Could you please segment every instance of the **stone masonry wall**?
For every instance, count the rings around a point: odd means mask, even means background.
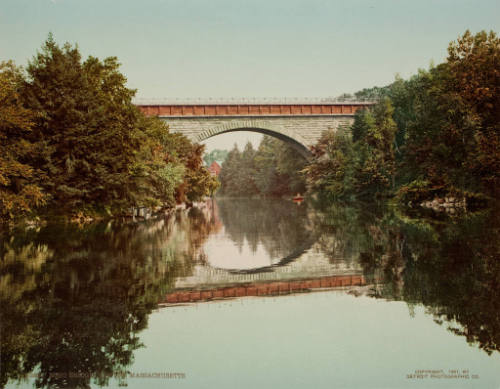
[[[336,130],[341,126],[348,126],[352,124],[354,119],[352,115],[310,115],[308,116],[270,116],[226,117],[222,116],[206,117],[194,117],[190,116],[178,117],[161,117],[169,126],[172,132],[178,132],[184,134],[193,141],[199,142],[217,134],[239,130],[247,130],[279,135],[287,138],[291,138],[308,149],[318,141],[324,131],[331,129]]]

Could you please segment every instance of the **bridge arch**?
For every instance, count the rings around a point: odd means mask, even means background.
[[[235,122],[227,123],[209,128],[196,134],[193,140],[197,142],[201,142],[209,138],[222,134],[233,132],[246,131],[255,132],[274,137],[281,140],[289,145],[293,148],[306,159],[310,158],[312,154],[308,147],[305,139],[297,132],[289,129],[281,128],[273,124],[259,121],[241,121]]]

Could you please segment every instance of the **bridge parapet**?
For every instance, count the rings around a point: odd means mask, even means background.
[[[149,116],[170,117],[182,117],[189,116],[193,117],[228,116],[296,116],[346,115],[351,116],[358,110],[371,106],[374,103],[363,102],[358,102],[354,103],[342,103],[288,104],[182,104],[139,104],[137,105],[142,112]]]
[[[254,296],[272,296],[302,292],[309,292],[316,289],[342,288],[354,286],[362,286],[366,285],[366,280],[364,276],[359,274],[354,275],[330,276],[312,279],[305,279],[277,282],[251,283],[247,284],[221,287],[217,288],[193,290],[180,290],[174,291],[166,295],[160,303],[171,305],[182,303],[205,302],[220,299]]]

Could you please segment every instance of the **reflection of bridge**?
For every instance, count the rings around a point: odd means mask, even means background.
[[[165,120],[172,131],[182,133],[193,141],[199,142],[219,134],[236,131],[253,131],[271,135],[289,143],[305,156],[309,153],[309,147],[316,144],[323,131],[330,129],[335,130],[342,126],[350,125],[357,110],[371,106],[372,102],[335,102],[330,100],[302,101],[283,100],[279,101],[264,100],[260,102],[237,101],[193,103],[188,101],[184,102],[145,102],[136,104],[146,115],[157,116]]]
[[[340,276],[361,275],[363,272],[362,268],[358,262],[340,258],[333,260],[325,256],[322,252],[320,247],[316,243],[292,261],[280,266],[271,266],[263,271],[237,271],[229,269],[215,268],[206,264],[198,264],[193,267],[191,274],[183,277],[179,277],[175,282],[175,289],[204,289],[217,288],[223,286],[232,286],[240,284],[276,282],[291,281],[301,279],[317,279],[329,276]]]
[[[177,278],[174,285],[174,290],[163,299],[162,303],[172,304],[202,301],[209,301],[215,299],[249,296],[255,296],[276,295],[309,291],[314,289],[358,286],[367,284],[359,262],[338,258],[331,260],[322,254],[315,243],[312,247],[293,261],[282,266],[270,267],[267,271],[257,272],[240,272],[227,269],[214,268],[205,264],[198,264],[192,270],[191,275]]]
[[[363,275],[357,274],[355,275],[350,275],[332,276],[288,281],[252,283],[234,286],[216,287],[207,289],[195,290],[180,290],[167,294],[161,303],[172,304],[209,301],[213,300],[249,296],[270,296],[310,291],[316,289],[356,286],[362,286],[367,284]]]

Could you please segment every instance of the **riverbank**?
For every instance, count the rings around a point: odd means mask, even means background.
[[[50,224],[67,224],[86,225],[114,220],[121,220],[124,222],[138,222],[152,218],[171,215],[178,210],[185,209],[195,206],[204,202],[196,202],[192,203],[184,202],[171,207],[157,207],[153,208],[147,207],[133,207],[126,210],[119,209],[113,210],[108,209],[87,207],[78,210],[63,212],[59,209],[49,209],[30,215],[4,223],[0,223],[0,232],[17,228],[36,228]]]

